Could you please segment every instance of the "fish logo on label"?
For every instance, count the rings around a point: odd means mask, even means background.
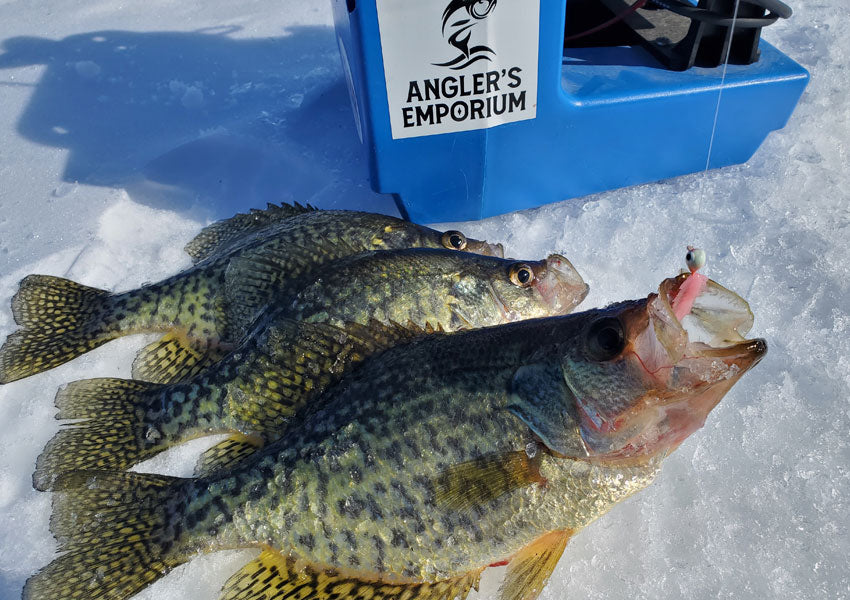
[[[480,60],[491,61],[496,54],[494,50],[487,45],[481,44],[469,46],[476,29],[487,30],[475,27],[487,18],[495,9],[497,0],[452,0],[443,12],[442,21],[442,33],[450,45],[458,50],[460,54],[448,61],[440,63],[431,63],[436,66],[447,67],[456,70],[463,69]]]
[[[387,101],[392,137],[398,139],[488,128],[536,118],[540,0],[376,0]]]

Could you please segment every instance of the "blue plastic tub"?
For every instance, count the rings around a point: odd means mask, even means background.
[[[761,42],[761,60],[751,65],[728,65],[718,108],[723,68],[693,68],[683,72],[665,70],[644,49],[627,47],[563,50],[565,0],[497,0],[475,1],[484,17],[467,10],[451,11],[466,0],[333,0],[337,35],[359,133],[369,152],[372,187],[378,192],[396,194],[400,208],[414,221],[431,222],[475,219],[611,189],[748,161],[770,131],[784,127],[808,82],[808,71],[767,43]]]

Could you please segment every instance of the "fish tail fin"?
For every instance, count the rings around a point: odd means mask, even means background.
[[[44,275],[29,275],[21,281],[19,289],[12,300],[12,310],[15,322],[23,328],[10,334],[0,350],[0,383],[8,383],[58,366],[113,339],[114,335],[107,334],[103,325],[104,300],[110,296],[109,292],[79,284],[66,279]]]
[[[158,475],[103,471],[81,471],[61,476],[56,482],[51,529],[63,554],[26,581],[21,600],[123,600],[133,595],[191,557],[188,544],[184,544],[181,525],[186,503],[186,485],[190,480]]]
[[[48,443],[38,459],[32,485],[39,490],[49,490],[58,476],[65,472],[95,469],[124,469],[167,448],[166,444],[154,444],[157,434],[152,428],[150,432],[138,414],[144,414],[152,396],[156,398],[160,385],[140,381],[110,378],[100,378],[74,382],[59,390],[55,402],[58,409],[57,418],[79,420],[64,426]]]

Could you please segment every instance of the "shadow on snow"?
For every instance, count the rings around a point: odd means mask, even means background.
[[[69,157],[62,177],[64,181],[125,188],[136,202],[206,218],[222,218],[251,207],[263,207],[266,202],[295,201],[310,202],[326,208],[355,208],[397,213],[391,197],[373,193],[369,187],[367,161],[356,132],[333,30],[327,27],[296,27],[275,38],[236,38],[239,27],[224,27],[187,32],[100,31],[70,36],[58,41],[36,37],[15,37],[3,41],[0,69],[44,64],[47,68],[18,124],[18,132],[31,142],[68,149]]]

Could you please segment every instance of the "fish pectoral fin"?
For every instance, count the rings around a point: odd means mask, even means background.
[[[202,229],[199,234],[183,248],[192,257],[194,265],[218,252],[228,249],[239,240],[273,224],[307,212],[318,210],[309,205],[303,206],[298,203],[276,205],[269,203],[265,210],[253,209],[247,214],[238,214],[230,218],[216,222]]]
[[[146,346],[137,354],[132,366],[132,375],[134,379],[163,384],[180,382],[191,378],[223,358],[227,350],[199,339],[191,339],[181,333],[169,333],[158,340]]]
[[[307,247],[291,243],[283,245],[265,244],[244,251],[237,257],[231,259],[225,272],[224,293],[220,299],[221,307],[219,311],[228,316],[226,339],[233,340],[239,339],[267,306],[280,294],[286,283],[291,283],[314,268],[318,262],[324,262],[331,259],[355,255],[363,251],[342,240],[325,238],[321,245]]]
[[[471,589],[477,589],[481,570],[472,571],[454,578],[431,582],[414,581],[406,582],[390,582],[366,573],[345,572],[283,556],[275,550],[266,548],[257,559],[253,560],[229,578],[223,587],[219,600],[262,600],[292,598],[304,600],[394,600],[401,598],[408,600],[464,600]]]
[[[542,591],[555,568],[573,532],[572,530],[559,530],[547,533],[523,548],[510,560],[504,580],[500,588],[500,600],[534,600]]]
[[[238,366],[238,375],[228,389],[229,412],[236,421],[244,424],[248,429],[239,428],[241,432],[261,435],[268,443],[283,434],[290,419],[365,359],[395,345],[423,335],[424,330],[408,328],[394,324],[385,325],[375,321],[365,325],[350,323],[339,327],[325,323],[313,323],[303,322],[276,315],[269,315],[269,321],[256,336],[251,338],[252,348],[239,350],[252,357]]]
[[[511,395],[507,409],[525,423],[549,449],[562,456],[583,457],[587,454],[581,438],[573,394],[566,384],[559,368],[555,365],[536,363],[520,367],[515,373],[511,383]]]
[[[226,471],[253,454],[263,446],[263,441],[255,436],[247,436],[237,433],[208,449],[201,454],[195,466],[194,477],[204,477],[218,471]]]
[[[435,483],[435,495],[437,503],[458,510],[469,508],[475,505],[482,504],[513,490],[523,488],[534,483],[545,484],[545,480],[539,472],[541,453],[537,452],[531,458],[525,450],[487,455],[448,468],[439,475]]]

